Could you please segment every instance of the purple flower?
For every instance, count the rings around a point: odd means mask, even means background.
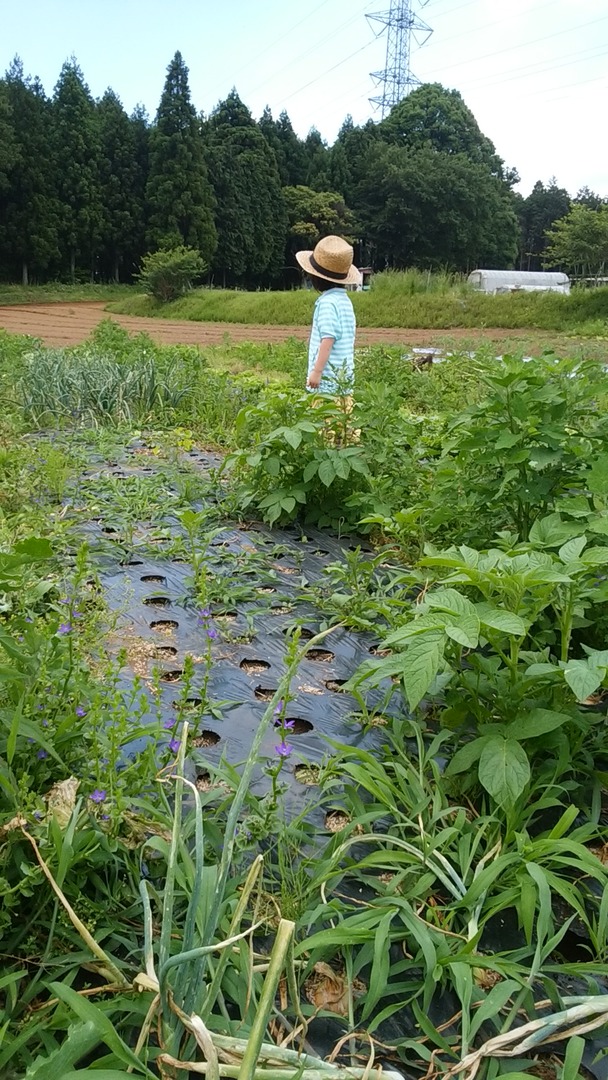
[[[205,608],[200,611],[198,618],[199,623],[204,622],[211,617],[211,611],[209,608]]]
[[[44,705],[42,703],[38,703],[36,706],[36,708],[38,711],[42,711],[44,709]]]
[[[163,728],[166,730],[172,730],[175,726],[176,721],[168,719],[170,720],[165,720],[163,723]]]
[[[48,753],[44,749],[40,749],[37,753],[36,757],[40,760],[44,760],[48,757]]]
[[[90,796],[90,800],[95,803],[99,804],[105,801],[107,793],[105,789],[95,789]]]
[[[102,814],[100,819],[106,821],[110,819],[110,815],[108,814]]]
[[[278,715],[282,712],[284,707],[284,703],[283,700],[279,700],[278,704],[277,705],[274,710],[274,715]]]
[[[169,741],[168,746],[172,753],[178,753],[181,743],[180,739],[174,738]]]
[[[293,751],[293,747],[289,745],[282,741],[281,743],[275,746],[275,750],[279,757],[285,758],[289,756]]]
[[[218,631],[214,627],[210,627],[206,629],[206,635],[209,640],[215,640],[218,636]]]
[[[81,717],[81,718],[85,716],[86,716],[86,710],[82,705],[81,707],[80,705],[76,707],[75,712],[76,716]]]
[[[72,625],[68,622],[66,623],[62,623],[58,628],[57,634],[65,635],[69,634],[72,630]]]
[[[31,624],[33,623],[33,619],[29,617],[26,617],[24,621],[29,624]]]
[[[283,728],[290,731],[294,728],[295,724],[295,720],[284,720],[282,724]]]

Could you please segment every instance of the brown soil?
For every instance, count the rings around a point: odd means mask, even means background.
[[[210,345],[226,342],[280,342],[289,338],[308,339],[309,327],[248,325],[235,323],[208,323],[117,315],[104,311],[104,302],[61,302],[57,303],[16,305],[0,307],[0,327],[12,333],[32,335],[51,347],[78,344],[84,341],[102,319],[111,318],[132,333],[146,331],[154,341],[165,344],[172,343]],[[481,339],[498,342],[517,339],[517,349],[531,350],[551,344],[555,347],[559,340],[568,340],[571,349],[573,340],[557,333],[503,329],[469,329],[427,330],[392,328],[358,328],[357,344],[389,344],[422,347],[458,341],[469,342]]]

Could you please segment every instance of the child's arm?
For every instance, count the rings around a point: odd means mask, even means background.
[[[323,373],[335,342],[335,338],[331,337],[323,337],[320,344],[314,366],[307,380],[307,386],[314,390],[319,388]]]

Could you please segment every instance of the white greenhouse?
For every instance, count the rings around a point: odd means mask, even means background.
[[[469,274],[468,281],[473,287],[487,294],[497,294],[524,291],[548,291],[569,294],[570,290],[570,281],[566,273],[560,272],[513,271],[477,269]]]

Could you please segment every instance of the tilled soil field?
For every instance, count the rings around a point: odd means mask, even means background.
[[[104,302],[69,302],[42,304],[0,306],[0,327],[12,333],[32,335],[50,346],[74,345],[83,342],[102,319],[110,317],[132,333],[147,332],[153,340],[163,344],[171,343],[213,345],[227,341],[240,342],[281,342],[290,338],[307,339],[309,331],[308,327],[254,325],[233,323],[213,323],[158,319],[119,315],[104,311]],[[571,348],[572,340],[556,333],[502,329],[472,329],[428,330],[392,328],[358,328],[357,345],[383,344],[422,347],[458,341],[464,346],[467,342],[478,342],[482,339],[498,343],[510,340],[514,349],[526,351],[556,345],[559,339],[567,340]]]

